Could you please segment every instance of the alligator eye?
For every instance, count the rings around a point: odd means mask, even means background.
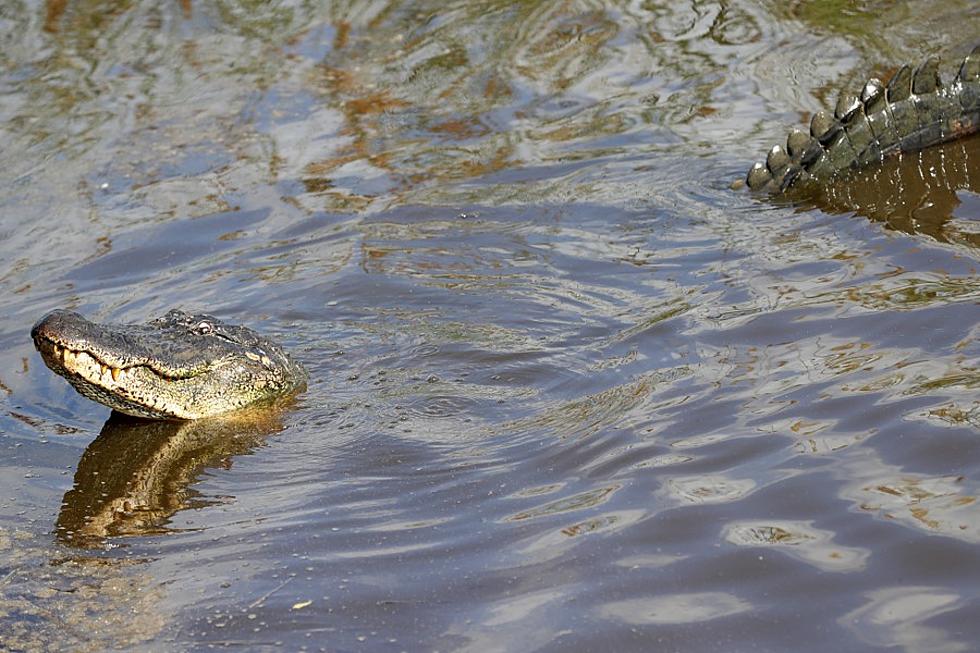
[[[201,335],[208,335],[214,332],[214,328],[213,324],[206,320],[198,323],[194,328],[197,333]]]

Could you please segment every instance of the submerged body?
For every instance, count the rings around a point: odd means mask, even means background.
[[[306,386],[307,374],[279,345],[245,327],[225,324],[211,316],[172,310],[163,317],[141,325],[124,324],[116,325],[94,323],[71,311],[56,310],[40,320],[32,329],[32,338],[46,365],[71,383],[79,393],[125,414],[152,419],[196,419],[228,412],[259,402],[270,401],[293,394]]]
[[[816,112],[811,121],[809,134],[799,129],[790,131],[785,147],[777,145],[770,150],[765,163],[756,163],[747,173],[746,184],[753,190],[777,193],[803,186],[826,183],[844,171],[862,168],[880,162],[886,157],[905,152],[916,152],[928,147],[980,132],[980,45],[963,60],[954,81],[944,86],[939,75],[939,60],[932,57],[916,68],[906,65],[899,69],[886,85],[874,77],[865,84],[859,96],[844,93],[840,96],[833,116],[824,111]]]

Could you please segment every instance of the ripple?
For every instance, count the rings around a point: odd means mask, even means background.
[[[971,485],[964,486],[964,478],[957,476],[933,476],[897,473],[850,485],[844,496],[850,496],[860,502],[861,509],[926,532],[975,543],[980,542],[980,503]]]
[[[635,625],[661,625],[698,623],[742,613],[752,610],[752,604],[729,593],[719,592],[702,592],[698,593],[683,593],[631,599],[607,603],[598,607],[598,612],[603,618],[616,620]]]
[[[737,501],[751,493],[756,487],[756,482],[750,479],[733,479],[718,475],[707,475],[690,477],[675,477],[667,480],[664,491],[671,497],[687,504],[703,504],[726,503]]]
[[[551,502],[535,508],[517,513],[506,518],[506,521],[520,521],[558,514],[567,512],[592,508],[608,501],[612,494],[620,489],[621,485],[615,484],[608,486],[594,489]]]
[[[833,544],[834,533],[815,528],[808,522],[784,520],[777,521],[744,521],[729,523],[723,528],[723,536],[726,541],[739,546],[770,547],[826,571],[845,572],[857,571],[863,568],[870,553],[869,549],[843,546]]]
[[[526,498],[550,494],[554,493],[562,489],[566,485],[562,483],[554,483],[535,487],[525,488],[515,493],[511,496],[515,498]]]
[[[904,651],[930,653],[957,653],[975,650],[976,641],[926,623],[941,615],[952,612],[963,605],[964,598],[958,594],[942,588],[930,587],[901,586],[884,588],[866,593],[866,604],[841,617],[840,622],[854,633],[857,638],[871,646],[880,647],[901,647]]]
[[[648,516],[647,511],[638,509],[611,511],[599,514],[587,519],[544,531],[540,534],[518,542],[515,552],[523,564],[539,565],[562,558],[574,548],[579,546],[586,547],[586,541],[593,537],[601,539],[628,531],[632,527]]]
[[[952,651],[975,648],[978,527],[978,259],[975,191],[925,193],[872,220],[758,198],[726,188],[757,151],[850,80],[922,57],[922,34],[942,34],[944,45],[971,36],[969,2],[909,3],[900,11],[861,10],[844,20],[812,3],[750,3],[731,3],[152,3],[41,3],[50,11],[0,12],[2,113],[0,186],[0,547],[17,563],[0,571],[0,627],[41,651],[62,632],[74,648],[256,648],[364,650],[861,650],[867,648]],[[153,529],[99,538],[92,564],[115,572],[73,574],[55,534],[36,546],[9,535],[8,526],[51,529],[75,467],[91,491],[72,494],[73,530],[112,521],[110,487],[133,480],[141,443],[124,437],[97,467],[80,455],[105,414],[40,364],[27,336],[32,320],[59,304],[101,319],[143,320],[173,306],[200,307],[281,338],[311,371],[311,384],[278,428],[247,445],[247,432],[215,431],[173,465],[146,461],[160,498]],[[979,139],[886,164],[929,176],[972,171]]]
[[[687,558],[688,556],[677,554],[640,554],[621,558],[616,561],[616,565],[633,569],[644,568],[661,568],[681,561]]]
[[[371,524],[361,527],[365,531],[388,532],[408,531],[412,530],[433,528],[449,522],[451,518],[432,518],[423,520],[404,520],[400,521],[396,520],[388,520],[379,522],[375,524]]]
[[[655,456],[636,464],[636,468],[650,468],[667,467],[684,464],[696,459],[692,456],[677,454],[664,454]]]
[[[659,383],[672,380],[675,375],[672,370],[648,373],[639,379],[547,408],[537,415],[503,425],[507,430],[520,431],[543,428],[564,438],[581,437],[596,433],[603,428],[623,422],[649,401]]]

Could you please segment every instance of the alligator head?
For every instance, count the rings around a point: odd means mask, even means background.
[[[258,402],[269,401],[292,394],[306,385],[307,373],[275,343],[244,327],[225,324],[211,316],[172,310],[162,317],[141,325],[111,325],[94,323],[71,311],[57,310],[42,318],[32,329],[32,338],[46,365],[71,383],[79,393],[125,414],[152,419],[195,419],[227,412]]]
[[[823,184],[845,172],[878,163],[888,156],[912,152],[977,133],[980,129],[980,45],[963,60],[954,81],[946,85],[940,80],[938,58],[929,59],[916,68],[906,65],[899,69],[886,84],[872,77],[858,95],[841,93],[833,115],[821,110],[812,117],[809,134],[797,128],[790,132],[785,147],[777,145],[770,150],[765,163],[756,163],[748,172],[745,182],[751,190],[780,193],[792,187]]]

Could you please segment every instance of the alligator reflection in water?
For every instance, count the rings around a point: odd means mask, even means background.
[[[279,411],[266,409],[237,413],[232,416],[189,421],[153,421],[130,417],[114,412],[104,425],[99,436],[87,448],[78,465],[73,489],[66,492],[57,522],[58,537],[64,543],[74,546],[90,547],[101,545],[106,537],[166,532],[168,518],[181,509],[204,506],[209,503],[189,487],[205,469],[230,466],[232,457],[249,453],[262,444],[267,436],[284,430]]]
[[[832,181],[821,187],[808,189],[806,194],[794,198],[804,209],[814,206],[833,214],[854,213],[905,232],[925,234],[943,242],[959,242],[980,247],[980,218],[975,207],[980,205],[980,175],[975,162],[980,161],[980,135],[920,151],[887,159],[877,166],[855,171],[845,178]],[[960,206],[969,201],[965,211]],[[769,198],[779,203],[780,198]]]

